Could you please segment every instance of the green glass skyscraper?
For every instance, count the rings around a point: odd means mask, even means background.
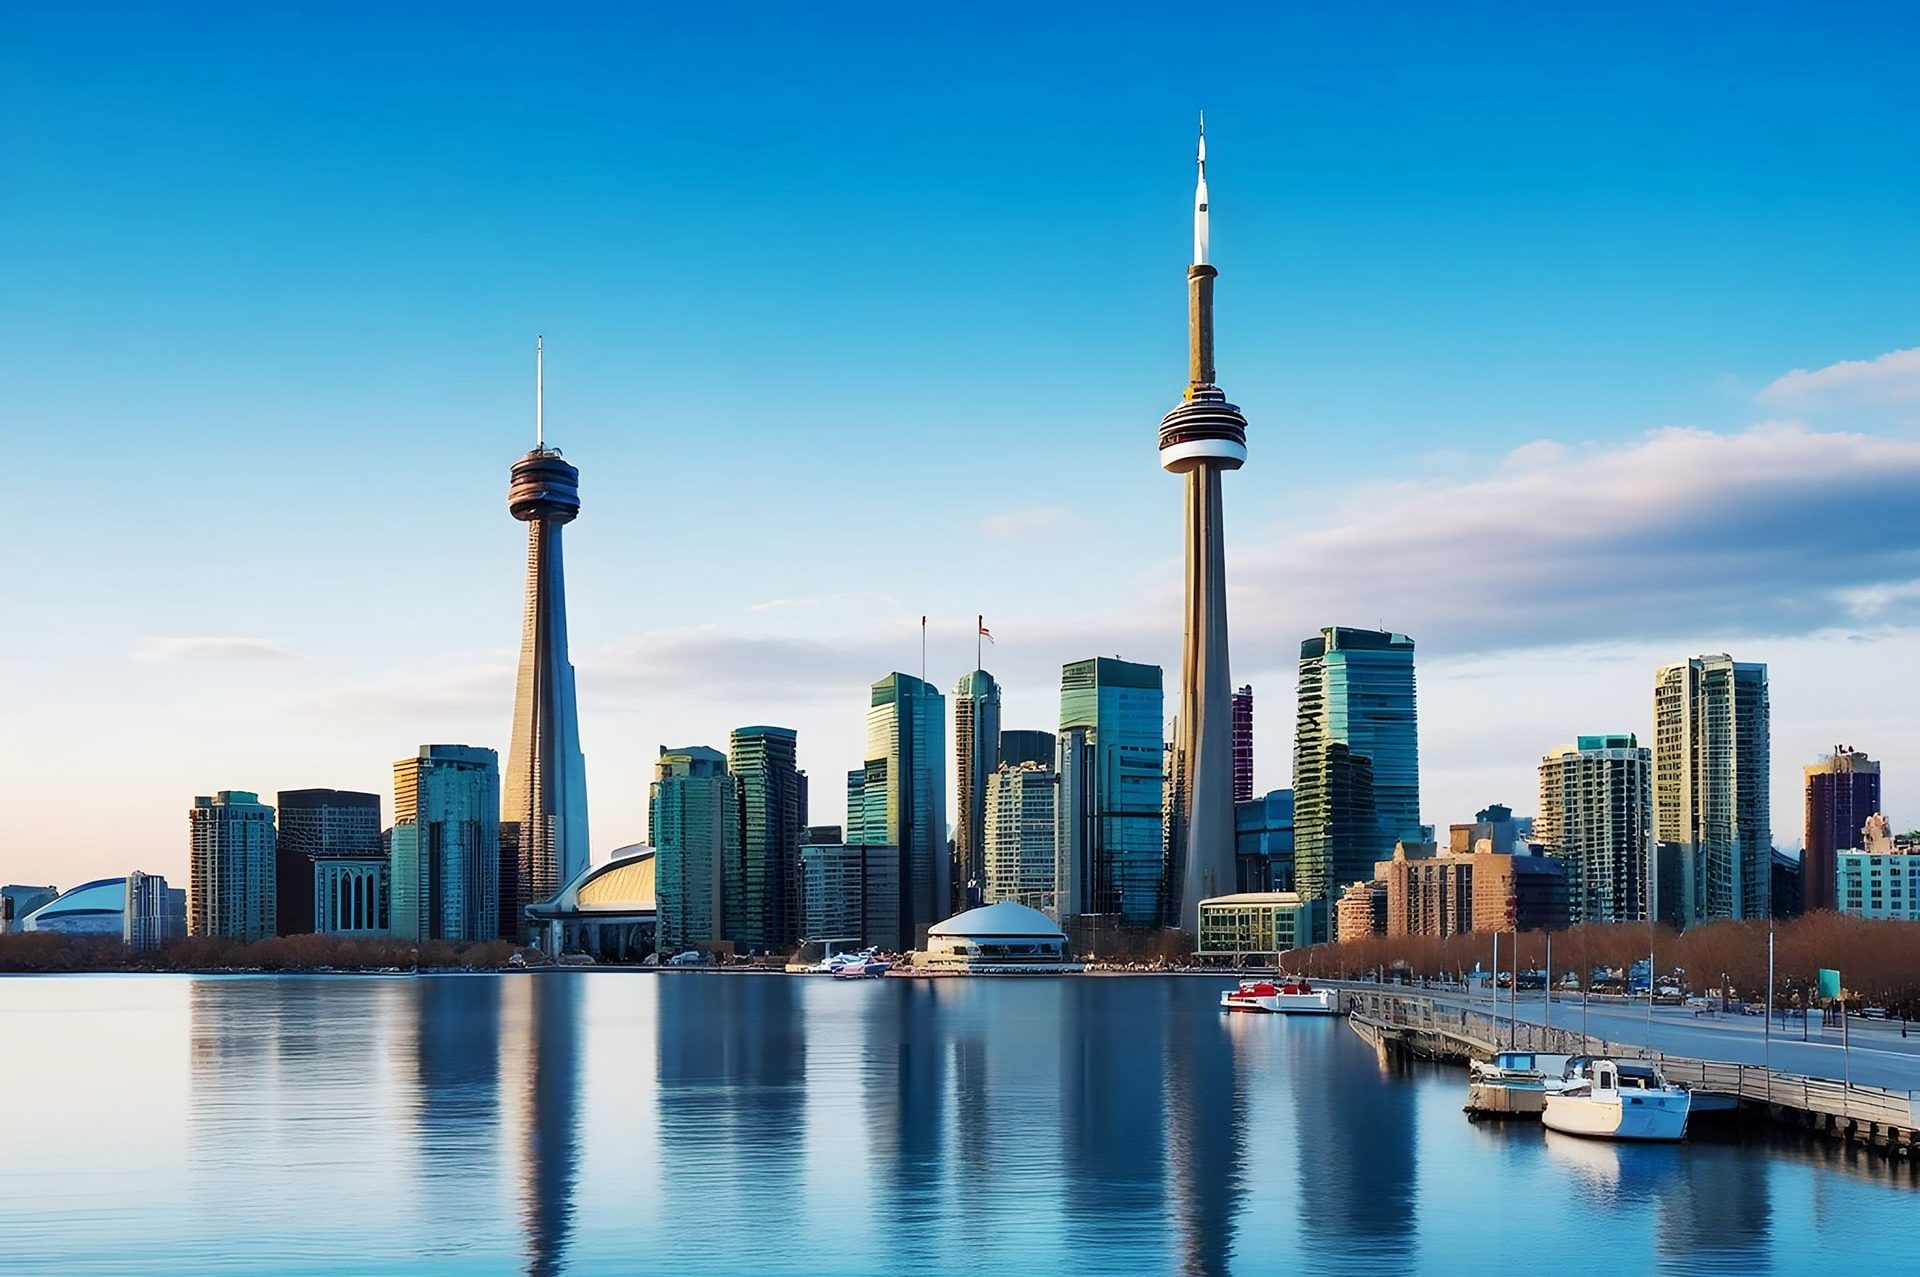
[[[1067,664],[1062,672],[1056,853],[1056,902],[1062,918],[1084,915],[1115,916],[1126,925],[1157,926],[1164,921],[1166,876],[1162,835],[1164,694],[1161,668],[1112,658],[1096,658]]]
[[[650,793],[649,830],[656,857],[658,951],[668,955],[693,945],[725,939],[725,868],[738,847],[740,810],[737,781],[729,774],[725,756],[708,747],[694,746],[675,749],[662,747]]]
[[[728,859],[725,880],[726,936],[743,949],[770,953],[786,951],[798,936],[799,834],[806,821],[804,775],[796,768],[796,734],[793,729],[769,726],[735,728],[730,737],[729,767],[738,784],[741,826],[736,850]]]
[[[1330,626],[1301,644],[1294,770],[1295,887],[1303,896],[1334,901],[1349,883],[1371,878],[1375,861],[1390,859],[1395,841],[1421,839],[1419,771],[1413,640],[1399,633]]]
[[[926,927],[949,916],[951,897],[951,866],[946,844],[945,700],[935,687],[923,680],[897,671],[872,685],[868,718],[868,756],[857,794],[850,779],[848,824],[850,844],[856,831],[861,844],[898,847],[900,859],[900,934],[903,945],[918,944]],[[861,810],[857,816],[852,807],[857,797]]]

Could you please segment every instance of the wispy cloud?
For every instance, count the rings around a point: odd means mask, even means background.
[[[1073,513],[1062,507],[1049,506],[1001,513],[983,519],[979,525],[982,533],[997,540],[1041,540],[1058,537],[1072,530],[1078,523]]]
[[[888,608],[896,608],[900,605],[892,595],[870,591],[844,591],[811,597],[777,598],[748,605],[749,612],[783,612],[858,605],[875,605]]]
[[[1759,402],[1775,405],[1834,404],[1841,403],[1874,405],[1920,403],[1920,347],[1891,351],[1871,359],[1840,361],[1814,370],[1796,369],[1780,377],[1762,389],[1756,397]]]
[[[190,636],[156,637],[142,638],[131,653],[136,660],[152,662],[257,663],[293,661],[302,659],[296,652],[277,641],[247,637]]]

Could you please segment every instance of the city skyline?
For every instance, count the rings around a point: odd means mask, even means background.
[[[138,866],[187,880],[178,813],[190,794],[331,787],[387,794],[387,761],[429,740],[507,749],[520,548],[497,510],[497,466],[525,445],[524,340],[553,334],[569,457],[594,474],[594,531],[568,551],[583,748],[595,758],[594,844],[611,849],[644,835],[644,777],[657,747],[770,720],[798,729],[802,769],[836,777],[862,757],[859,691],[887,669],[918,670],[918,616],[933,617],[927,679],[942,688],[969,667],[977,613],[991,619],[1006,727],[1047,728],[1060,665],[1093,651],[1178,668],[1178,503],[1145,450],[1112,433],[1178,377],[1165,275],[1183,253],[1193,104],[1236,157],[1221,193],[1235,259],[1220,339],[1237,397],[1287,450],[1237,476],[1227,582],[1235,602],[1234,676],[1264,691],[1254,792],[1287,786],[1291,646],[1323,625],[1388,626],[1421,643],[1422,818],[1442,826],[1492,801],[1527,807],[1539,755],[1592,723],[1652,737],[1647,672],[1699,652],[1740,651],[1773,671],[1772,829],[1783,847],[1797,841],[1799,769],[1842,738],[1888,763],[1890,814],[1904,827],[1920,742],[1898,678],[1920,651],[1899,501],[1920,474],[1914,279],[1894,220],[1856,212],[1912,204],[1915,176],[1891,158],[1913,112],[1875,73],[1886,51],[1830,29],[1792,40],[1799,82],[1829,85],[1821,107],[1753,79],[1711,112],[1708,88],[1641,66],[1634,82],[1664,108],[1660,137],[1623,109],[1548,91],[1531,121],[1503,119],[1499,95],[1543,86],[1515,55],[1548,35],[1522,22],[1470,56],[1495,92],[1412,128],[1403,109],[1438,73],[1400,52],[1385,106],[1331,113],[1305,88],[1354,68],[1340,56],[1270,100],[1210,76],[1125,101],[1076,81],[1001,105],[906,94],[897,124],[846,117],[838,90],[772,71],[796,125],[771,135],[745,107],[694,116],[668,98],[623,99],[646,129],[578,134],[544,163],[569,185],[563,211],[488,186],[435,250],[416,241],[439,205],[371,154],[344,155],[317,124],[286,144],[158,83],[126,164],[66,168],[104,144],[85,59],[122,72],[143,19],[81,55],[64,18],[28,12],[9,56],[50,74],[22,80],[49,149],[22,147],[23,198],[0,216],[44,253],[22,267],[3,368],[15,408],[7,432],[87,516],[28,528],[22,594],[43,606],[0,650],[16,685],[1,764],[33,805],[0,856],[7,879],[72,883]],[[63,762],[97,738],[146,742],[155,758],[85,830],[43,814],[88,796]],[[406,578],[407,606],[377,613],[314,600],[362,589],[389,595],[393,542],[423,523],[437,530],[435,571]],[[334,90],[265,84],[242,56],[209,49],[210,101],[261,101],[266,117]],[[796,483],[837,498],[784,547],[725,513],[776,504]],[[1008,446],[1023,459],[985,491],[912,484],[949,452]],[[1717,67],[1752,53],[1750,33],[1708,32],[1675,15],[1663,32]],[[772,190],[823,264],[796,264],[746,209]],[[148,206],[147,243],[102,245],[81,207]],[[1149,65],[1165,33],[1152,23],[1099,35],[1108,68]],[[646,590],[629,579],[660,527],[713,530],[700,555],[649,556]],[[497,157],[466,134],[426,154],[469,187]],[[252,157],[251,199],[189,149],[188,136]],[[1630,34],[1592,18],[1580,66],[1616,71]],[[865,249],[916,283],[847,282],[842,253]],[[830,430],[868,467],[859,483],[808,455]],[[855,347],[885,409],[848,400],[840,370]],[[694,448],[710,424],[746,444],[718,469]],[[488,107],[472,122],[516,153],[533,139]],[[335,226],[293,206],[312,181],[335,193]],[[210,458],[257,478],[203,500]],[[929,35],[921,15],[835,54]],[[1044,269],[1050,289],[1010,323],[1005,302]],[[842,188],[846,132],[850,129],[870,184]],[[690,250],[714,265],[694,295],[676,264]],[[549,216],[553,231],[515,258],[518,232]],[[1003,163],[1038,146],[1051,158],[1038,175]],[[1836,690],[1818,675],[1838,659],[1863,673]],[[983,568],[962,578],[953,545],[981,547]],[[633,184],[648,165],[676,173],[673,190]],[[163,169],[193,198],[148,199]],[[743,37],[748,65],[776,60],[759,34]],[[393,484],[357,484],[371,449]],[[443,118],[414,101],[402,135]],[[1273,34],[1281,25],[1235,13],[1226,23]],[[502,264],[491,285],[468,280],[473,262]],[[732,404],[709,402],[723,358]],[[221,376],[183,375],[216,349]],[[381,221],[350,193],[380,191]],[[883,218],[846,216],[877,196]]]

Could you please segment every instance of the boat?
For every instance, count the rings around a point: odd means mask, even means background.
[[[877,956],[869,955],[855,955],[854,957],[833,967],[830,972],[835,979],[851,979],[878,978],[886,975],[891,968],[891,963]]]
[[[1235,990],[1222,992],[1220,1002],[1226,1011],[1332,1015],[1338,1013],[1337,992],[1330,990],[1314,990],[1306,979],[1297,976],[1278,979],[1244,979]]]
[[[1471,1119],[1480,1116],[1538,1117],[1543,1110],[1548,1093],[1565,1086],[1565,1074],[1574,1057],[1564,1054],[1513,1050],[1497,1052],[1490,1061],[1471,1061],[1468,1100],[1464,1110]]]
[[[1578,1058],[1571,1063],[1563,1087],[1546,1093],[1541,1121],[1551,1131],[1603,1139],[1645,1141],[1676,1141],[1684,1138],[1692,1097],[1686,1089],[1667,1082],[1654,1064]]]

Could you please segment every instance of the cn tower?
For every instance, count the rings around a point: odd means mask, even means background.
[[[573,668],[569,660],[561,530],[579,514],[579,470],[544,442],[543,340],[536,338],[536,447],[511,466],[509,508],[513,517],[528,524],[529,536],[523,631],[507,769],[503,778],[499,865],[500,935],[524,942],[529,938],[525,907],[551,897],[588,866],[587,806],[583,756],[580,745]]]
[[[1184,637],[1174,763],[1177,778],[1168,883],[1175,898],[1168,913],[1184,929],[1197,937],[1200,900],[1235,891],[1231,711],[1221,489],[1222,473],[1240,468],[1246,459],[1245,418],[1215,383],[1212,288],[1218,271],[1209,263],[1209,219],[1203,115],[1199,137],[1193,263],[1188,270],[1190,377],[1182,402],[1164,416],[1158,440],[1161,466],[1185,481],[1185,592]]]

